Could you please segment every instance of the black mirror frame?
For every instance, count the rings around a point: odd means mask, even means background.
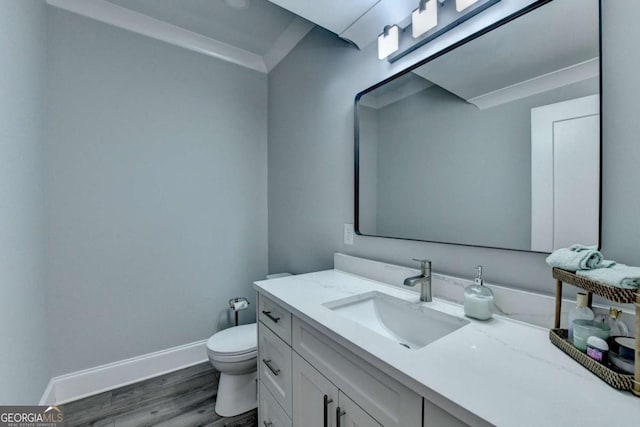
[[[538,0],[510,15],[472,34],[376,84],[360,92],[355,96],[354,105],[354,230],[357,235],[364,236],[444,244],[451,245],[534,253],[546,254],[549,252],[542,252],[523,249],[515,249],[438,241],[365,234],[360,231],[359,225],[359,131],[358,102],[364,95],[382,86],[447,53],[480,37],[485,34],[537,9],[554,0]],[[603,149],[602,142],[603,138],[602,63],[602,0],[598,0],[598,10],[599,16],[598,29],[599,59],[600,129],[599,197],[598,250],[602,247],[602,185]]]

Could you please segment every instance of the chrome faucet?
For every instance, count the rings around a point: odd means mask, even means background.
[[[421,263],[421,274],[419,275],[406,278],[403,282],[404,286],[413,287],[420,282],[421,287],[420,290],[420,301],[427,302],[432,302],[431,270],[431,261],[424,259],[415,259],[413,260]]]

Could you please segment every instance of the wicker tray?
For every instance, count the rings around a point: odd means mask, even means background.
[[[549,335],[551,342],[565,353],[582,365],[601,379],[611,386],[619,390],[630,391],[633,389],[634,375],[621,374],[598,362],[590,358],[572,345],[568,340],[568,331],[565,329],[551,329]]]
[[[614,388],[622,390],[629,390],[635,395],[640,397],[640,340],[636,339],[636,354],[635,375],[621,374],[591,359],[572,345],[567,339],[568,333],[566,329],[560,329],[563,282],[587,290],[587,305],[592,308],[592,295],[597,294],[609,300],[620,303],[635,304],[636,333],[640,336],[640,291],[617,288],[579,276],[571,272],[553,267],[553,276],[556,280],[556,296],[554,329],[551,329],[549,335],[551,342],[575,360]]]

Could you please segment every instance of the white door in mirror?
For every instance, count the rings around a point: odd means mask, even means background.
[[[599,245],[600,136],[599,95],[589,96],[538,107],[531,109],[531,147],[532,151],[531,166],[531,216],[531,250],[541,252],[551,252],[555,249],[577,243],[588,245]]]

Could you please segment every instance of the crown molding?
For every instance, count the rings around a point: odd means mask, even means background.
[[[202,35],[151,17],[104,0],[45,0],[48,5],[55,7],[139,34],[177,46],[263,73],[267,73],[283,59],[312,28],[313,24],[300,18],[294,19],[277,40],[264,57],[260,55]]]
[[[534,95],[575,83],[599,76],[599,58],[593,58],[586,61],[564,68],[503,88],[466,100],[470,103],[482,110],[504,104],[519,99]]]
[[[270,72],[280,61],[286,57],[289,53],[308,33],[316,25],[300,17],[295,17],[285,30],[276,40],[269,50],[264,56],[263,59],[268,72]]]
[[[360,99],[359,104],[368,107],[375,109],[379,109],[395,103],[408,97],[427,89],[433,85],[433,83],[423,78],[409,80],[407,84],[402,85],[398,89],[376,96],[374,91],[368,93]],[[414,75],[422,77],[416,74]]]

